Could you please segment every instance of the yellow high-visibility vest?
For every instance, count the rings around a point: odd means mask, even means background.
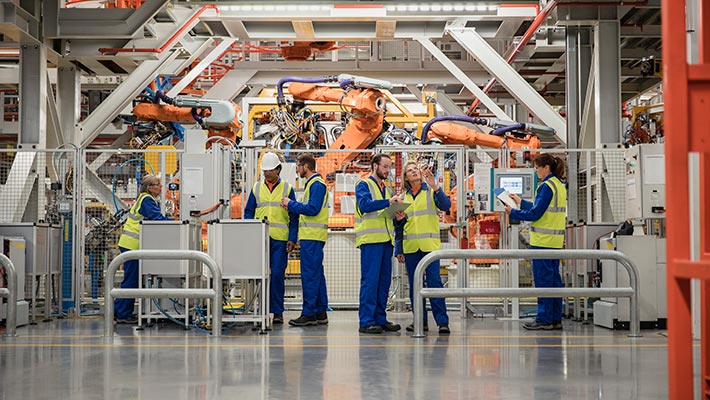
[[[355,215],[356,248],[363,244],[384,243],[388,242],[393,243],[394,239],[394,231],[392,219],[387,217],[383,210],[376,211],[362,214],[356,201]],[[376,182],[368,178],[357,183],[364,182],[367,184],[373,200],[385,200]],[[385,196],[389,199],[392,195],[390,189],[385,186]]]
[[[420,250],[424,252],[432,252],[441,248],[439,221],[436,206],[434,200],[434,190],[429,188],[421,191],[415,198],[408,190],[405,194],[404,199],[404,203],[413,203],[406,209],[407,219],[404,227],[403,244],[403,250],[404,254],[409,254],[414,253]]]
[[[122,235],[119,240],[118,246],[131,250],[138,250],[140,247],[140,222],[145,218],[139,212],[141,205],[145,199],[152,196],[145,192],[141,192],[129,211],[127,219],[123,227]]]
[[[289,218],[288,211],[281,207],[281,200],[289,195],[291,191],[291,185],[281,180],[276,186],[273,191],[269,190],[268,186],[265,181],[260,181],[255,184],[252,190],[256,203],[255,218],[260,220],[267,219],[269,224],[269,235],[271,239],[283,241],[288,241],[288,228]]]
[[[299,220],[299,240],[312,240],[325,242],[327,238],[328,218],[328,192],[326,187],[326,189],[321,209],[317,215],[313,216],[300,215]],[[307,182],[302,199],[302,203],[308,204],[310,197],[310,190],[314,182],[321,182],[325,187],[325,182],[321,176],[316,176]]]
[[[567,192],[565,186],[558,178],[554,176],[541,184],[547,184],[553,192],[553,196],[547,209],[541,218],[532,223],[530,233],[530,244],[534,246],[559,249],[564,247],[564,243],[566,220],[566,214]]]

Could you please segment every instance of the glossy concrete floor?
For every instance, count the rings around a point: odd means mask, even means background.
[[[112,344],[103,337],[102,318],[63,319],[18,329],[17,338],[0,338],[0,399],[162,399],[166,400],[199,399],[427,399],[667,399],[667,341],[660,331],[643,331],[642,338],[628,338],[625,333],[567,321],[562,332],[530,332],[523,330],[519,321],[501,321],[490,318],[461,320],[456,312],[451,315],[452,335],[440,336],[434,331],[425,339],[413,339],[405,332],[361,336],[357,331],[357,311],[337,311],[329,313],[329,326],[301,328],[278,326],[266,336],[245,327],[235,327],[219,340],[199,331],[187,331],[166,323],[141,331],[119,324]],[[392,320],[404,326],[412,321],[409,314],[389,314]],[[286,314],[286,319],[299,315],[295,312]]]

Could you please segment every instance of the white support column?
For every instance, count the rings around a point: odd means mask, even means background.
[[[18,143],[23,147],[46,148],[46,118],[47,106],[46,102],[47,90],[47,60],[46,49],[39,45],[21,45],[20,50],[20,102]]]
[[[64,136],[64,143],[71,143],[78,146],[80,142],[80,138],[77,134],[77,124],[80,119],[81,105],[81,72],[74,64],[69,63],[59,65],[57,76],[57,98],[56,102],[58,109],[58,115],[61,126],[61,130]]]
[[[176,58],[178,54],[176,51],[166,50],[155,60],[148,60],[144,61],[130,74],[128,78],[115,89],[108,98],[97,107],[79,126],[79,131],[81,135],[81,147],[86,148],[93,140],[120,112],[125,107],[156,77],[164,66]]]
[[[621,142],[621,101],[620,76],[619,21],[599,21],[594,30],[594,91],[595,123],[596,138],[595,147],[600,148],[605,144],[616,146]]]
[[[556,137],[559,142],[566,144],[566,122],[535,89],[499,54],[478,34],[474,28],[466,28],[458,21],[447,26],[447,32],[483,66],[514,98],[524,105],[543,123],[556,130]]]
[[[52,90],[50,81],[47,78],[47,94],[46,98],[47,108],[47,148],[56,148],[65,142],[65,138],[60,121],[59,113]]]
[[[206,98],[216,99],[233,100],[237,95],[258,71],[256,70],[237,70],[235,69],[230,71],[217,82],[205,95]]]
[[[222,38],[222,41],[205,54],[197,65],[193,68],[184,76],[181,79],[167,94],[169,97],[175,97],[206,69],[209,65],[220,57],[236,40],[235,38]]]
[[[46,147],[47,105],[47,65],[46,49],[40,45],[20,45],[20,100],[18,142],[18,148],[38,148],[42,149]],[[21,222],[33,190],[38,175],[36,171],[41,171],[43,178],[45,168],[44,153],[40,154],[33,152],[19,152],[15,157],[5,184],[0,191],[0,204],[4,205],[0,210],[0,222]],[[44,210],[45,201],[43,190],[37,198],[37,210]]]
[[[457,66],[435,45],[431,42],[429,38],[423,37],[415,37],[414,39],[417,41],[431,54],[455,77],[470,91],[480,100],[482,104],[492,112],[498,119],[510,120],[510,117],[489,97]]]

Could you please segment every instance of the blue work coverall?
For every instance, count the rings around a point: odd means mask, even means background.
[[[121,288],[138,288],[139,278],[139,260],[128,260],[123,264],[124,272],[123,280],[121,284]],[[171,220],[161,213],[158,203],[152,196],[148,196],[143,201],[138,211],[144,218],[144,220]],[[132,317],[135,303],[135,299],[129,298],[119,298],[114,300],[115,310],[115,315],[117,319],[127,319]],[[123,253],[131,250],[119,246],[120,253]]]
[[[288,262],[288,253],[286,250],[287,241],[277,240],[270,238],[270,311],[274,314],[283,314],[284,310],[285,282],[285,272]],[[289,212],[288,237],[288,241],[295,243],[297,242],[298,223],[298,214]],[[252,189],[248,198],[245,208],[244,215],[244,219],[254,219],[257,203]],[[271,187],[267,181],[267,186],[272,193],[282,180],[279,178],[275,184]],[[287,198],[295,201],[295,195],[292,188]]]
[[[393,246],[391,240],[380,243],[361,244],[360,248],[361,268],[361,278],[359,312],[359,324],[360,328],[376,325],[381,326],[387,324],[386,309],[391,281],[392,269]],[[356,185],[356,200],[359,208],[363,214],[378,211],[389,207],[390,203],[386,196],[385,187],[380,187],[383,200],[373,200],[370,190],[366,182],[362,181]],[[373,176],[367,178],[377,182]],[[394,231],[389,234],[394,237]]]
[[[328,304],[326,281],[324,273],[323,262],[324,255],[323,250],[325,242],[316,240],[300,240],[301,280],[302,278],[303,306],[302,315],[308,317],[319,314],[327,310]],[[310,188],[309,202],[305,204],[294,201],[289,202],[288,211],[298,214],[309,216],[316,216],[321,210],[327,190],[326,186],[319,182],[314,182]],[[312,180],[320,174],[315,174],[309,178],[304,187]]]
[[[534,204],[526,200],[522,200],[520,206],[521,210],[512,209],[510,215],[511,219],[526,221],[535,221],[541,218],[548,208],[553,197],[553,192],[544,182],[555,175],[550,174],[543,179],[538,187]],[[557,259],[532,259],[533,275],[535,287],[547,287],[554,288],[563,286],[560,273],[560,261]],[[562,298],[538,298],[538,310],[536,321],[542,324],[548,324],[561,322],[562,318]],[[545,247],[531,246],[531,249],[546,249]]]
[[[395,255],[400,254],[404,254],[409,284],[409,293],[410,301],[413,307],[413,278],[416,267],[423,257],[430,253],[419,250],[413,253],[405,254],[403,251],[403,245],[404,227],[407,220],[406,218],[400,221],[395,220],[394,224],[395,228]],[[443,288],[440,272],[440,263],[438,260],[431,263],[427,268],[425,272],[425,286],[431,288]],[[429,298],[433,314],[437,325],[448,324],[449,320],[446,310],[445,298]],[[448,211],[451,206],[451,201],[441,188],[438,192],[434,192],[434,201],[436,208],[442,211]],[[425,196],[428,185],[423,181],[419,190],[415,193],[410,189],[406,190],[415,198],[423,192]],[[424,302],[424,326],[428,326],[427,321],[426,298]]]

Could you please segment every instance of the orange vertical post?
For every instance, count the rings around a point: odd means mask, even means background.
[[[686,47],[686,10],[684,1],[662,0],[663,75],[666,134],[665,138],[667,211],[666,216],[667,240],[667,271],[669,399],[692,399],[694,395],[691,299],[691,278],[701,278],[702,322],[701,353],[702,397],[710,400],[710,351],[708,344],[710,319],[708,283],[710,275],[710,213],[704,208],[710,199],[710,187],[706,184],[710,176],[710,135],[707,130],[707,113],[710,108],[710,0],[701,0],[699,8],[699,64],[689,66]],[[692,151],[698,153],[700,160],[700,261],[691,261],[691,249],[689,181],[689,155]]]

